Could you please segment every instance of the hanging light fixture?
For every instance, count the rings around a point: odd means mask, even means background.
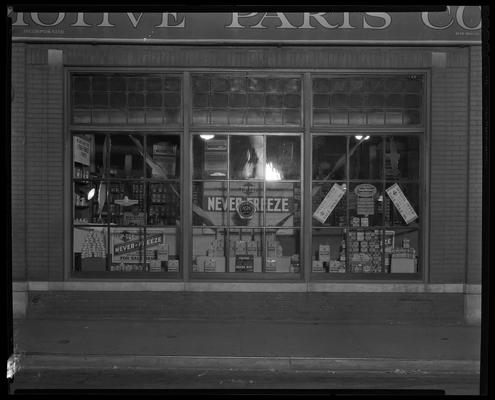
[[[364,139],[362,135],[356,135],[355,138],[357,140],[369,140],[370,138],[370,136],[369,135],[364,137]]]
[[[215,135],[200,135],[200,136],[202,139],[207,141],[215,137],[213,136]]]

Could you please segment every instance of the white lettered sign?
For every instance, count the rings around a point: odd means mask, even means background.
[[[413,221],[418,218],[418,216],[408,200],[407,199],[401,189],[397,183],[393,184],[393,185],[386,189],[388,195],[403,218],[407,225]]]
[[[90,142],[78,136],[74,136],[74,161],[82,164],[88,166],[90,165]]]
[[[314,211],[313,217],[320,222],[324,223],[328,217],[332,212],[344,194],[346,190],[341,186],[339,184],[335,183],[325,197],[315,212]]]

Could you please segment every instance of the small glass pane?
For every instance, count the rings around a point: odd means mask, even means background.
[[[192,272],[202,272],[207,273],[226,272],[227,265],[226,260],[228,247],[227,234],[227,230],[207,227],[203,228],[194,228],[192,233],[193,239]]]
[[[179,251],[180,247],[179,237],[176,226],[172,227],[162,228],[148,228],[146,232],[146,265],[145,270],[151,272],[165,272],[177,274],[180,269]]]
[[[230,175],[231,179],[264,179],[264,166],[265,162],[264,157],[264,140],[263,136],[231,136],[230,141]]]
[[[329,106],[330,100],[330,96],[326,94],[315,94],[313,97],[313,106],[317,108],[326,108]]]
[[[91,123],[91,112],[89,111],[74,111],[73,114],[73,123],[76,124],[87,124]]]
[[[372,110],[367,112],[367,123],[370,125],[384,125],[385,121],[385,113],[381,111]]]
[[[243,124],[245,120],[245,112],[242,110],[234,110],[230,109],[228,113],[229,119],[229,124]]]
[[[176,93],[167,93],[165,94],[164,95],[164,103],[165,107],[180,107],[181,105],[181,98],[180,94]]]
[[[313,90],[316,92],[321,92],[325,93],[330,91],[330,82],[328,79],[324,78],[317,78],[313,79]]]
[[[267,95],[266,96],[266,107],[269,108],[278,108],[282,107],[283,103],[283,96],[276,94],[269,94]]]
[[[261,94],[250,94],[248,98],[248,103],[249,107],[263,107],[265,104],[265,96]]]
[[[210,114],[212,124],[227,124],[228,122],[228,113],[226,109],[215,109],[217,110],[212,110]]]
[[[363,228],[361,229],[349,229],[346,238],[346,243],[348,266],[348,272],[355,274],[380,273],[384,272],[383,259],[384,261],[384,248],[383,231],[378,229],[369,229]]]
[[[115,272],[140,272],[147,271],[148,266],[145,262],[146,251],[145,249],[144,230],[137,228],[123,228],[121,227],[117,228],[110,227],[110,271]]]
[[[110,152],[110,166],[109,173],[111,178],[134,178],[143,177],[143,155],[144,151],[143,144],[143,139],[141,136],[134,134],[130,134],[126,135],[115,135],[109,136],[107,147]]]
[[[126,81],[123,77],[119,76],[114,76],[110,78],[110,90],[113,91],[125,91],[126,89]]]
[[[342,111],[332,110],[330,114],[330,122],[331,124],[342,125],[348,125],[349,121],[348,115],[347,111]]]
[[[419,271],[418,265],[420,244],[418,231],[414,229],[396,229],[392,231],[394,234],[394,245],[386,255],[387,257],[386,263],[387,264],[387,272],[395,274],[404,273],[408,274],[415,273]]]
[[[312,175],[314,180],[340,180],[346,178],[346,137],[342,136],[315,136],[313,139],[313,170]]]
[[[289,179],[300,179],[301,158],[300,153],[300,137],[292,136],[268,136],[266,144],[266,166],[265,179],[275,181]]]
[[[169,91],[179,92],[181,88],[181,82],[180,78],[169,77],[168,76],[164,82],[164,90]]]
[[[312,244],[312,273],[346,273],[346,239],[345,230],[341,229],[313,229]]]
[[[156,77],[150,76],[146,78],[146,82],[145,87],[147,91],[161,91],[162,89],[162,81],[160,77]]]
[[[259,205],[261,211],[265,210],[266,222],[266,226],[289,227],[295,227],[300,226],[301,214],[301,188],[299,183],[288,182],[282,183],[266,182],[266,195],[264,203],[260,201]]]
[[[125,112],[121,111],[111,111],[107,114],[109,114],[109,119],[110,123],[115,124],[125,124],[127,121],[127,116]]]
[[[228,105],[228,96],[229,95],[216,93],[217,94],[213,94],[210,99],[211,101],[211,106],[214,107],[227,107]]]
[[[90,89],[91,81],[90,83],[90,78],[89,76],[77,75],[78,76],[73,76],[73,86],[74,90],[79,91],[89,91]]]
[[[229,103],[230,107],[245,107],[247,103],[247,98],[245,94],[231,94],[229,97]]]
[[[153,92],[151,92],[146,95],[146,103],[147,107],[161,107],[162,105],[162,95],[159,93]]]
[[[133,226],[141,226],[145,225],[145,212],[144,208],[145,184],[138,181],[126,181],[124,182],[116,183],[114,182],[110,183],[110,190],[108,196],[108,201],[111,214],[111,222],[118,225]]]
[[[106,108],[109,106],[108,93],[106,92],[93,92],[93,106],[96,108]]]
[[[229,258],[228,267],[228,272],[241,274],[252,273],[259,273],[263,272],[263,264],[262,257],[264,249],[263,242],[263,233],[261,229],[255,229],[246,228],[242,229],[230,229],[228,232],[228,236],[226,250],[228,253]]]
[[[128,120],[130,124],[144,124],[145,120],[145,112],[141,110],[130,110],[128,114]]]
[[[74,92],[74,107],[77,108],[88,108],[92,107],[92,99],[89,93],[83,92]]]
[[[300,229],[284,228],[278,229],[266,229],[265,242],[265,259],[264,272],[269,273],[300,273],[301,269],[300,264]]]
[[[108,124],[110,120],[109,113],[108,111],[93,111],[92,114],[92,123],[97,124]]]
[[[312,188],[312,206],[313,226],[317,227],[320,226],[346,226],[347,193],[346,192],[347,185],[342,182],[314,182]],[[329,194],[335,184],[338,193],[344,192],[342,196],[336,194],[336,203],[332,210],[327,210],[324,202],[327,196],[331,196],[330,199],[333,199],[333,194]],[[318,212],[315,216],[315,213],[318,209]],[[321,210],[323,213],[319,214]]]
[[[209,122],[209,112],[207,111],[202,110],[198,109],[193,109],[192,118],[192,122],[195,124],[208,124]]]
[[[167,125],[171,126],[172,125],[176,125],[180,124],[181,120],[181,109],[166,109],[164,112],[164,119]]]
[[[146,118],[146,123],[149,124],[161,124],[163,123],[163,119],[164,113],[162,109],[148,109],[145,114]]]
[[[366,124],[366,113],[362,111],[352,111],[348,113],[349,117],[349,124],[358,125],[362,125]]]
[[[108,206],[105,201],[107,194],[108,183],[95,180],[76,180],[73,184],[73,212],[74,224],[89,224],[108,223]]]
[[[259,227],[264,225],[263,210],[265,207],[263,199],[263,186],[261,183],[241,182],[230,182],[230,188],[229,192],[230,196],[227,201],[230,218],[229,224],[232,226],[244,226]]]
[[[149,135],[147,138],[147,147],[146,176],[157,179],[172,179],[180,177],[180,139],[178,135]]]
[[[227,222],[229,210],[235,211],[235,199],[231,201],[228,196],[228,186],[226,182],[218,181],[213,181],[201,182],[195,181],[193,184],[193,226],[225,226],[229,223]]]
[[[96,75],[92,77],[92,90],[95,91],[107,91],[108,89],[108,77],[105,75]]]
[[[405,179],[414,180],[419,178],[419,139],[416,137],[410,137],[390,136],[386,138],[385,169],[386,179],[393,180]]]
[[[409,125],[417,125],[421,123],[421,114],[419,111],[407,110],[405,111],[404,120],[404,124]]]
[[[74,266],[75,271],[90,272],[105,272],[107,268],[108,238],[107,229],[104,227],[96,227],[84,226],[75,226],[73,236]]]
[[[265,91],[265,79],[263,78],[248,78],[248,90],[251,91]]]
[[[129,92],[136,92],[144,90],[144,79],[141,77],[137,77],[131,76],[133,77],[129,77],[127,81],[128,87]]]
[[[144,94],[140,93],[129,93],[128,97],[129,107],[134,107],[138,108],[140,107],[144,107],[145,101],[145,99]]]
[[[364,183],[351,183],[349,192],[348,193],[349,220],[348,222],[350,226],[355,227],[383,226],[383,200],[384,196],[383,189],[383,184],[380,182],[366,182]]]
[[[158,183],[152,182],[148,184],[148,197],[147,204],[148,208],[147,213],[147,225],[166,225],[175,226],[180,220],[180,191],[178,183],[168,182],[162,182]]]
[[[301,113],[299,109],[297,110],[285,110],[284,113],[284,124],[289,125],[299,125],[301,122]]]
[[[282,111],[265,111],[265,124],[270,125],[281,125],[283,121],[283,116]]]
[[[209,88],[210,82],[209,78],[205,77],[193,77],[192,81],[193,85],[193,93],[209,93]]]
[[[313,115],[313,124],[316,125],[325,125],[330,123],[330,115],[328,111],[326,111],[314,110]]]
[[[223,78],[216,77],[211,80],[212,87],[212,91],[219,92],[224,92],[229,90],[230,89],[229,84],[229,80],[224,78]]]
[[[227,149],[227,136],[215,135],[210,134],[206,135],[198,135],[193,137],[193,175],[194,179],[226,179],[227,175],[227,160],[228,156]]]
[[[350,177],[352,179],[372,179],[381,178],[383,175],[383,147],[382,138],[375,136],[358,135],[350,137],[349,149]]]

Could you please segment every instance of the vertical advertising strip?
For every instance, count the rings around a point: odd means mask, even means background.
[[[320,222],[324,223],[328,217],[332,212],[338,203],[341,199],[345,192],[345,189],[339,184],[335,183],[325,197],[315,212],[314,211],[313,217]]]
[[[401,189],[397,183],[393,184],[393,185],[386,189],[388,195],[403,218],[407,225],[413,221],[418,218],[418,216],[408,200],[407,199]]]

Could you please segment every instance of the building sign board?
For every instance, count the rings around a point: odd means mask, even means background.
[[[364,42],[382,43],[416,41],[439,42],[466,42],[475,44],[481,42],[481,6],[447,6],[445,11],[423,12],[301,12],[295,13],[273,12],[260,12],[180,13],[174,12],[152,13],[109,13],[81,12],[77,13],[53,12],[13,12],[12,17],[12,32],[14,41],[27,41],[32,40],[77,42],[112,41],[148,42],[241,43],[271,42],[284,43],[310,42],[315,43]]]

